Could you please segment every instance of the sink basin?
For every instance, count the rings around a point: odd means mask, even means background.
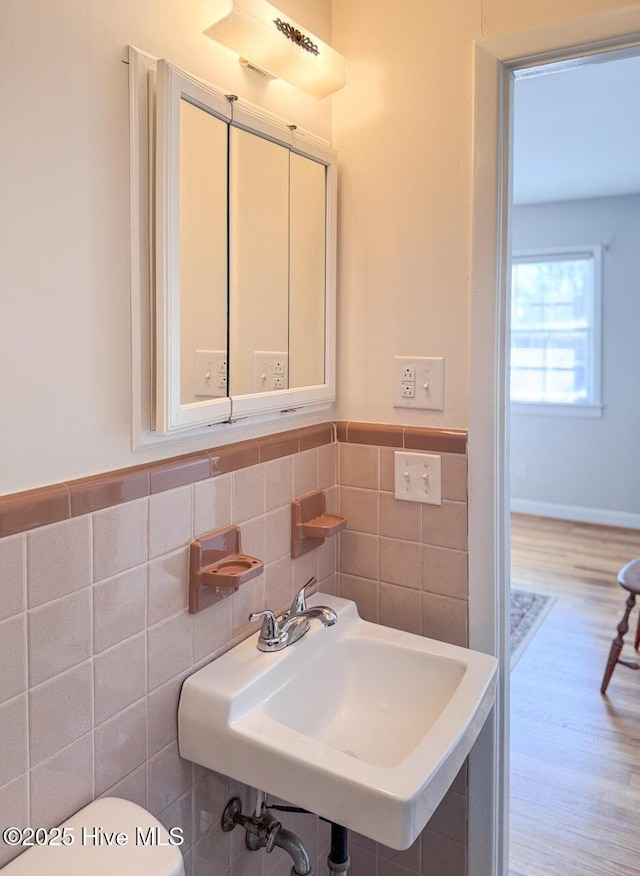
[[[421,832],[456,775],[477,736],[494,701],[497,661],[488,655],[363,621],[352,601],[317,593],[308,605],[327,604],[337,612],[338,622],[327,629],[317,621],[300,641],[274,654],[257,651],[257,633],[188,678],[183,685],[179,708],[179,744],[182,757],[274,795],[398,850],[408,848]]]

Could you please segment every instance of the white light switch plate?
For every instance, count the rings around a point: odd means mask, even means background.
[[[444,410],[444,358],[409,357],[397,356],[394,360],[395,369],[394,390],[394,406],[436,410]]]
[[[399,451],[395,451],[394,455],[395,473],[395,499],[442,505],[441,488],[441,455]]]

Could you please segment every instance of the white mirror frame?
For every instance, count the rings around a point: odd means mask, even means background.
[[[217,99],[215,114],[230,119],[236,125],[283,144],[293,151],[321,162],[327,168],[325,306],[325,380],[321,385],[210,400],[179,407],[179,381],[154,376],[160,374],[158,352],[166,373],[167,349],[179,350],[179,333],[169,328],[171,307],[175,307],[170,295],[164,294],[161,308],[156,307],[156,184],[156,84],[159,59],[129,46],[130,125],[131,280],[132,352],[132,425],[134,450],[189,438],[214,437],[222,443],[264,433],[263,425],[275,432],[317,421],[317,414],[330,408],[335,399],[336,371],[336,271],[337,155],[327,142],[247,103],[229,102],[222,91],[167,64],[176,88],[195,87]],[[176,387],[177,403],[163,405],[158,389],[166,394],[172,385]],[[160,266],[165,279],[175,270],[175,260],[170,256]],[[167,342],[161,351],[156,350],[156,334]],[[159,416],[164,433],[155,428]],[[216,415],[201,417],[203,409]],[[161,333],[156,332],[157,323],[162,326]]]

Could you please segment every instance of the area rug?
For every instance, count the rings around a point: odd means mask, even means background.
[[[524,651],[550,610],[555,600],[554,596],[516,589],[512,588],[510,602],[510,636],[511,670],[515,666]]]

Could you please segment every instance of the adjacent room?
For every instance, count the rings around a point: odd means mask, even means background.
[[[640,554],[640,472],[637,465],[637,436],[640,423],[637,334],[640,315],[640,173],[636,146],[639,135],[640,58],[616,55],[592,58],[549,74],[534,68],[516,80],[514,105],[510,394],[512,627],[510,869],[512,876],[623,873],[637,865],[626,831],[636,812],[638,692],[639,677],[617,666],[604,696],[600,693],[607,657],[629,594],[615,580],[621,568]],[[621,657],[634,661],[635,616]]]

